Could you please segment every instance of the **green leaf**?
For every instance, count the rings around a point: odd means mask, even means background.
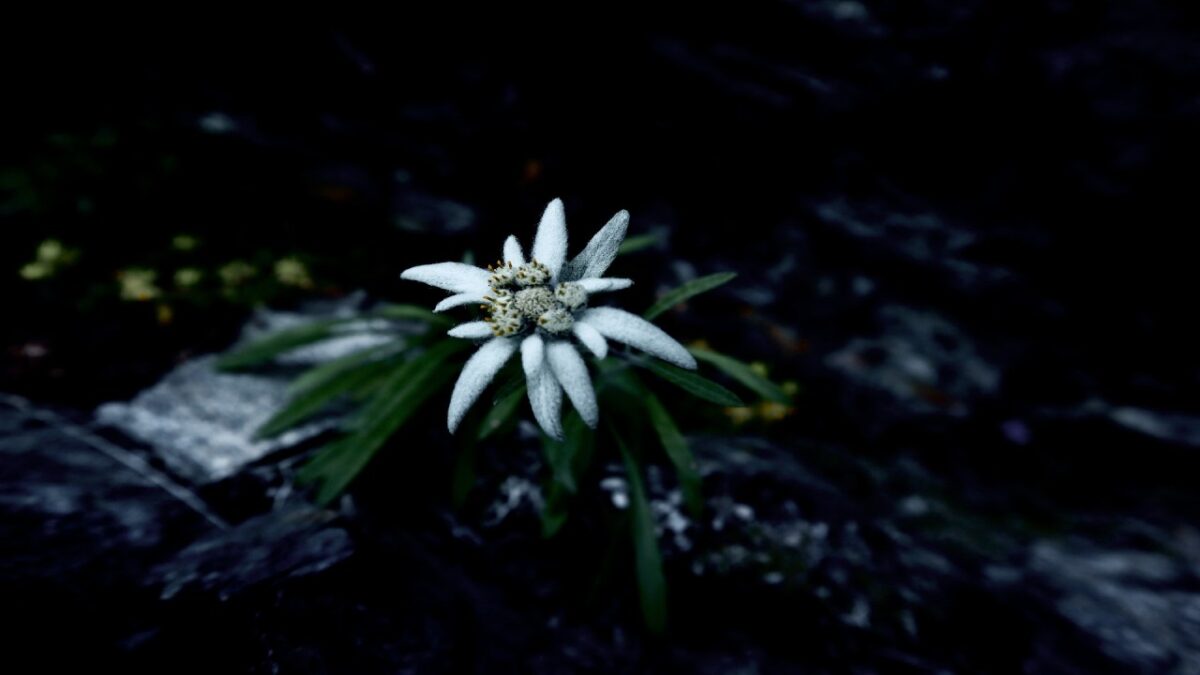
[[[313,367],[306,371],[294,380],[288,387],[290,395],[294,397],[306,391],[323,385],[328,381],[342,373],[367,363],[375,364],[382,360],[390,353],[398,353],[406,347],[406,341],[400,337],[389,343],[359,350]]]
[[[546,502],[542,515],[543,537],[553,537],[567,520],[567,508],[570,498],[577,490],[577,486],[590,462],[594,447],[594,434],[573,411],[564,422],[564,439],[559,442],[543,434],[543,451],[551,471]]]
[[[454,377],[456,369],[445,364],[448,358],[470,346],[470,342],[447,338],[422,353],[411,358],[393,371],[361,413],[355,416],[351,433],[325,447],[299,471],[297,478],[300,483],[319,482],[315,500],[324,506],[341,493],[391,435],[410,418],[420,405]]]
[[[668,292],[642,315],[648,320],[652,320],[667,310],[697,295],[714,289],[728,282],[736,277],[736,273],[727,272],[710,275],[692,280]]]
[[[675,385],[697,397],[725,407],[740,407],[745,405],[733,392],[718,384],[693,372],[654,359],[636,359],[635,363],[649,370],[661,378]]]
[[[343,319],[318,321],[276,332],[262,339],[221,356],[216,363],[218,369],[227,371],[247,369],[270,361],[280,354],[298,347],[325,339],[332,336],[334,326],[347,321]]]
[[[638,463],[618,437],[617,442],[624,461],[629,481],[630,511],[635,561],[635,569],[643,618],[650,633],[659,634],[665,630],[667,617],[666,583],[652,516],[645,494]]]
[[[766,378],[760,375],[750,366],[736,359],[714,351],[697,348],[688,349],[696,359],[712,365],[757,394],[768,400],[787,405],[792,403],[791,397],[786,394],[781,388]]]
[[[494,403],[498,403],[516,391],[526,388],[526,378],[519,359],[514,359],[514,361],[509,363],[498,373],[494,379],[503,383],[496,389],[494,396]]]
[[[477,435],[477,440],[484,440],[500,429],[514,414],[525,397],[526,389],[523,384],[498,399],[480,423]]]
[[[371,310],[370,315],[380,318],[395,320],[410,320],[423,321],[431,324],[447,326],[453,324],[453,320],[448,316],[436,313],[424,307],[410,304],[389,304],[380,305]]]
[[[301,389],[299,379],[293,387],[293,394],[284,407],[277,412],[255,433],[258,438],[269,438],[277,435],[314,415],[339,396],[353,391],[378,375],[379,363],[369,358],[371,350],[362,351],[315,368],[300,379],[305,380]]]
[[[566,522],[569,514],[567,508],[569,495],[561,486],[556,483],[551,486],[541,513],[542,537],[548,539],[554,537],[561,529]]]
[[[675,468],[685,500],[691,513],[697,517],[703,512],[703,502],[700,490],[701,481],[697,463],[689,448],[688,444],[672,417],[656,396],[647,391],[642,399],[646,412],[665,451]]]
[[[663,238],[660,233],[654,232],[634,236],[626,238],[621,244],[618,249],[618,255],[625,255],[634,253],[653,246],[659,243]]]

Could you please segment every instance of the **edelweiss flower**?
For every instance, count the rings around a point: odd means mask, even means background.
[[[594,429],[600,413],[586,364],[572,341],[573,337],[600,360],[607,355],[607,338],[635,347],[673,364],[690,369],[696,368],[695,360],[684,347],[656,326],[636,315],[611,307],[588,307],[589,295],[623,289],[633,284],[630,279],[601,277],[616,257],[630,220],[627,211],[618,212],[571,262],[566,262],[568,238],[563,203],[557,198],[548,205],[538,226],[528,262],[515,235],[508,237],[503,248],[503,260],[485,269],[461,263],[450,262],[418,266],[405,270],[400,277],[424,283],[455,293],[435,306],[436,311],[478,302],[488,315],[484,320],[460,324],[448,332],[453,337],[486,340],[466,363],[453,389],[448,411],[448,428],[452,433],[492,379],[509,359],[520,349],[530,403],[537,422],[551,437],[562,438],[560,411],[563,390],[585,423]]]

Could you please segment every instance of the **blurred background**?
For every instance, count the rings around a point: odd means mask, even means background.
[[[135,671],[264,672],[1194,672],[1200,663],[1199,374],[1195,321],[1195,158],[1200,152],[1200,8],[1150,0],[1026,3],[815,0],[720,7],[605,8],[583,18],[547,11],[522,18],[413,8],[368,29],[188,26],[7,36],[0,133],[0,298],[0,594],[18,624],[11,652],[49,666],[112,663]],[[637,282],[620,304],[640,310],[664,290],[706,273],[736,271],[738,280],[660,320],[670,333],[746,359],[796,392],[796,406],[721,410],[691,438],[705,476],[706,518],[680,521],[667,476],[650,480],[670,585],[671,627],[661,638],[641,632],[623,551],[582,526],[545,542],[537,529],[538,444],[519,437],[502,442],[484,466],[474,505],[460,512],[446,505],[453,446],[434,412],[401,452],[385,453],[334,510],[314,508],[291,488],[287,464],[312,448],[309,441],[253,444],[245,414],[281,401],[280,378],[217,375],[205,359],[248,334],[379,300],[431,304],[440,294],[397,278],[403,268],[431,261],[496,258],[505,235],[528,239],[551,198],[563,197],[575,250],[619,208],[632,212],[630,235],[658,234],[657,244],[613,268]],[[595,477],[594,511],[616,508],[608,498],[605,467]],[[615,582],[598,584],[604,555],[617,558]],[[234,458],[216,466],[204,444],[221,442]],[[238,406],[210,405],[212,391],[244,397]]]

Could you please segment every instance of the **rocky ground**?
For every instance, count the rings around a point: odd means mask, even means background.
[[[221,49],[171,36],[44,62],[9,86],[61,82],[0,131],[12,156],[0,166],[4,269],[19,269],[48,235],[82,252],[51,279],[4,276],[0,288],[19,320],[0,324],[0,594],[16,624],[6,656],[48,670],[116,665],[130,672],[1200,673],[1200,502],[1195,495],[1200,429],[1192,251],[1180,234],[1195,217],[1188,165],[1196,153],[1199,16],[1185,6],[1130,0],[1114,3],[795,2],[747,9],[745,26],[714,10],[692,9],[686,29],[674,14],[598,18],[584,29],[437,40],[419,28],[446,18],[414,14],[399,32],[344,31],[282,36],[268,48],[261,35],[228,35]],[[600,463],[561,537],[543,541],[538,516],[543,467],[535,440],[523,431],[485,447],[479,486],[462,509],[449,507],[451,448],[438,424],[415,424],[338,503],[318,509],[293,484],[294,471],[329,431],[319,422],[268,443],[251,436],[285,395],[287,367],[247,375],[214,372],[212,355],[244,336],[376,299],[428,301],[394,277],[407,265],[491,251],[552,196],[562,196],[571,222],[598,225],[620,207],[633,212],[632,233],[658,232],[665,240],[629,264],[632,306],[696,275],[733,269],[738,281],[663,318],[673,333],[764,364],[801,387],[793,415],[734,427],[721,420],[689,433],[705,479],[705,515],[689,518],[666,470],[652,467],[647,481],[667,567],[672,619],[665,637],[640,629],[628,555],[609,526],[628,504],[620,465]],[[167,288],[184,264],[209,274],[235,257],[261,269],[291,253],[308,262],[314,284],[211,287],[199,296]],[[118,271],[133,265],[157,268],[162,294],[150,302],[121,300]],[[193,232],[202,245],[186,252],[169,235]]]

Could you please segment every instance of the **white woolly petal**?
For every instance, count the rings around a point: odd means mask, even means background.
[[[624,278],[585,278],[576,282],[589,294],[594,293],[609,291],[621,290],[629,287],[633,284],[632,280]]]
[[[552,282],[558,279],[558,275],[564,264],[567,249],[568,237],[563,204],[560,199],[553,199],[546,208],[538,227],[531,252],[531,257],[546,266],[550,270]]]
[[[542,368],[544,364],[544,342],[539,335],[534,334],[524,339],[521,343],[522,362],[523,368],[527,378],[533,378]]]
[[[585,311],[578,320],[593,327],[604,336],[642,350],[665,361],[684,368],[693,369],[697,367],[695,359],[682,345],[656,326],[640,317],[620,309],[609,307],[597,307]]]
[[[564,390],[585,423],[591,428],[595,428],[598,422],[599,411],[594,389],[585,363],[574,346],[566,341],[554,341],[546,346],[546,359],[550,365],[555,377]]]
[[[526,374],[528,396],[534,416],[541,428],[549,435],[560,440],[563,435],[560,412],[562,400],[562,390],[547,364],[544,357],[544,343],[541,337],[533,335],[524,340],[521,345],[523,368]]]
[[[599,359],[604,359],[607,354],[607,342],[603,336],[592,326],[588,324],[580,322],[576,322],[572,328],[577,338]]]
[[[516,339],[496,337],[482,345],[465,364],[452,392],[448,410],[447,422],[449,431],[453,433],[470,407],[478,398],[497,373],[518,348]]]
[[[450,296],[439,302],[434,308],[434,312],[441,312],[456,307],[467,304],[477,304],[483,302],[483,293],[462,293]]]
[[[475,321],[461,324],[449,330],[447,334],[452,337],[470,339],[479,339],[492,337],[494,335],[490,324],[482,321]]]
[[[401,273],[401,278],[416,281],[457,293],[485,293],[488,289],[489,272],[480,268],[462,263],[449,262],[417,266],[408,269]]]
[[[625,237],[629,221],[629,213],[623,209],[613,216],[607,224],[596,233],[586,246],[564,269],[562,277],[566,280],[575,280],[601,277],[617,256],[619,248]]]
[[[503,257],[506,262],[516,266],[524,265],[525,261],[521,245],[515,236],[510,235],[506,240],[503,247]]]
[[[550,436],[560,441],[563,437],[563,430],[561,420],[562,389],[549,367],[543,367],[534,379],[527,379],[527,389],[532,411],[536,420],[541,428]]]

